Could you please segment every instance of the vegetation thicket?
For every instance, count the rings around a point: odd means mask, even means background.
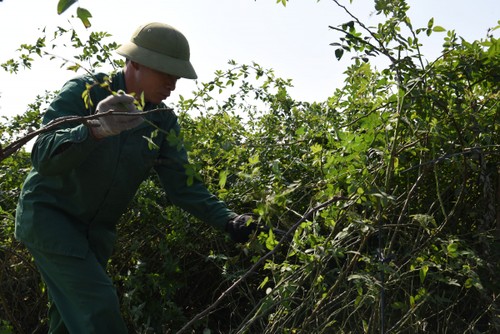
[[[191,178],[202,178],[211,190],[237,212],[253,213],[259,222],[272,228],[269,233],[258,234],[246,245],[237,245],[168,202],[154,174],[142,185],[119,225],[120,238],[108,269],[118,288],[124,316],[132,333],[168,333],[185,332],[224,333],[500,333],[499,283],[500,229],[500,42],[491,29],[483,39],[469,42],[429,20],[426,27],[412,27],[405,0],[375,0],[375,13],[382,23],[370,28],[356,18],[332,29],[337,37],[331,48],[337,58],[352,57],[343,84],[326,101],[311,103],[296,100],[288,93],[293,81],[277,77],[273,71],[256,64],[240,64],[231,60],[227,69],[216,72],[212,81],[199,84],[198,90],[178,100],[176,107],[183,131],[181,137],[170,140],[188,147],[192,164],[185,169]],[[30,165],[29,154],[23,149],[13,154],[3,154],[0,166],[0,333],[45,333],[46,291],[27,251],[13,239],[14,217],[18,193]],[[122,65],[111,53],[116,47],[107,33],[93,32],[84,41],[74,29],[58,29],[51,40],[42,35],[33,45],[21,45],[19,59],[6,60],[1,66],[12,73],[30,65],[34,56],[50,57],[51,43],[67,39],[76,54],[74,60],[66,60],[71,69],[97,71],[102,63]],[[54,92],[47,92],[27,107],[26,113],[2,121],[0,142],[3,148],[39,128],[41,117]],[[444,36],[442,54],[430,63],[420,51],[426,36],[439,33]],[[372,64],[383,57],[388,65],[380,70]],[[348,9],[335,0],[338,8]],[[273,232],[273,227],[287,233]]]

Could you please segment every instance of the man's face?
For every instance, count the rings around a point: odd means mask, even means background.
[[[146,101],[157,105],[170,96],[171,92],[175,90],[176,83],[179,77],[161,72],[150,68],[140,64],[134,63],[135,73],[135,85],[136,83],[135,91],[138,97],[144,92],[144,97]]]

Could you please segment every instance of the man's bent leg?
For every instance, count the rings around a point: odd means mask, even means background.
[[[64,323],[60,314],[55,304],[52,300],[52,296],[51,298],[50,293],[48,290],[48,295],[49,305],[48,314],[49,334],[70,334]]]
[[[32,254],[44,280],[55,308],[51,309],[51,313],[57,318],[57,311],[68,331],[73,334],[108,333],[117,334],[128,333],[120,313],[119,303],[115,288],[111,280],[107,275],[104,268],[100,265],[93,253],[89,251],[86,258],[81,258],[49,253],[30,248]],[[50,333],[65,333],[65,329],[57,325],[57,319],[52,319],[49,324],[60,328],[50,328]]]

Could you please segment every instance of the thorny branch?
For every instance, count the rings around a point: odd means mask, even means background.
[[[339,200],[349,200],[349,197],[340,196],[336,196],[331,199],[316,206],[305,213],[287,232],[283,234],[280,240],[273,249],[260,258],[253,266],[218,297],[217,300],[203,311],[199,313],[175,334],[181,334],[190,328],[195,322],[211,313],[224,298],[228,295],[247,278],[270,257],[278,251],[281,247],[291,236],[300,225],[301,224],[308,219],[316,212]]]
[[[150,113],[165,111],[172,111],[172,108],[159,108],[153,110],[134,112],[135,113],[125,112],[116,112],[110,111],[102,113],[98,113],[86,116],[69,116],[57,118],[41,128],[29,133],[25,136],[11,143],[4,148],[0,147],[0,162],[4,160],[13,154],[32,139],[39,135],[53,130],[67,123],[87,124],[88,120],[96,119],[110,115],[110,114],[122,116],[144,116]]]

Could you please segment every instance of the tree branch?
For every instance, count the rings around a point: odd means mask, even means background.
[[[370,36],[376,40],[380,47],[378,47],[358,37],[348,34],[351,37],[366,45],[371,46],[375,50],[383,54],[389,58],[392,63],[396,63],[397,61],[390,53],[380,40],[377,37],[372,30],[367,27],[354,15],[348,10],[346,6],[340,4],[337,0],[333,0],[334,3],[345,11],[350,17],[354,19],[356,23],[364,29]],[[346,33],[346,32],[340,29],[330,26],[330,28],[337,30],[341,32]]]
[[[132,113],[128,112],[115,112],[111,111],[85,116],[69,116],[57,118],[41,128],[29,133],[25,136],[11,143],[4,148],[0,147],[0,162],[4,160],[13,154],[32,139],[43,133],[51,131],[66,123],[72,123],[87,124],[88,120],[97,119],[111,114],[122,116],[132,116],[130,117],[143,116],[154,112],[171,111],[174,109],[168,108],[159,108],[151,110]]]

